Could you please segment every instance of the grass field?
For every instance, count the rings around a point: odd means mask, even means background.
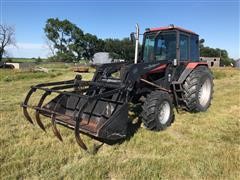
[[[120,144],[112,145],[103,145],[96,155],[87,154],[81,150],[75,142],[74,134],[71,130],[58,126],[64,139],[62,143],[58,141],[51,131],[50,121],[47,119],[43,119],[47,127],[47,133],[45,133],[36,126],[32,126],[24,119],[20,105],[30,86],[39,83],[60,80],[65,80],[73,78],[74,74],[69,67],[61,66],[57,68],[52,67],[52,71],[48,74],[40,72],[36,73],[6,70],[0,70],[0,101],[1,99],[0,114],[0,179],[61,179],[65,178],[70,179],[74,178],[77,179],[240,179],[240,130],[239,126],[240,120],[240,71],[235,69],[214,69],[215,78],[214,97],[211,106],[207,112],[194,114],[184,112],[176,113],[176,119],[172,126],[162,132],[152,132],[140,127],[133,137]],[[91,145],[92,143],[88,137],[84,136],[84,141]],[[84,78],[90,78],[92,74],[85,74]]]

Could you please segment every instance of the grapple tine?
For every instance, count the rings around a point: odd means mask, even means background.
[[[27,110],[27,107],[23,107],[23,113],[27,120],[28,121],[32,124],[34,124],[31,117],[30,116]]]
[[[46,132],[46,130],[40,118],[39,110],[36,110],[35,116],[36,120],[37,123],[42,130]]]
[[[75,129],[75,137],[77,142],[80,147],[86,151],[89,149],[87,147],[80,137],[80,135],[79,130],[76,131]]]
[[[53,132],[57,138],[61,141],[63,141],[62,137],[59,131],[56,126],[56,115],[54,114],[51,115],[52,128]],[[54,109],[54,113],[56,110],[57,106],[63,97],[63,96],[60,98],[59,99],[56,103]]]
[[[76,122],[75,127],[74,133],[75,131],[75,137],[78,144],[83,150],[88,151],[88,148],[87,147],[80,137],[79,127],[81,119],[81,115],[86,106],[87,106],[88,102],[88,100],[82,107],[78,114],[78,117],[75,117]]]
[[[27,120],[28,121],[32,124],[34,124],[31,117],[30,116],[27,110],[27,105],[29,100],[31,96],[36,90],[37,89],[31,88],[26,97],[24,101],[21,105],[23,109],[23,113]]]
[[[86,151],[89,149],[87,147],[80,137],[79,126],[80,119],[76,120],[75,132],[74,130],[75,134],[75,137],[77,142],[80,147]]]
[[[56,126],[55,114],[54,116],[53,114],[51,119],[52,121],[52,129],[55,136],[61,141],[63,141],[62,137],[59,131]]]
[[[39,115],[40,110],[37,109],[35,113],[35,115],[36,121],[40,128],[44,131],[46,131],[44,126],[40,118],[40,113]],[[46,97],[51,94],[50,92],[46,92],[42,95],[41,99],[40,99],[37,107],[40,108],[41,108],[42,105]]]

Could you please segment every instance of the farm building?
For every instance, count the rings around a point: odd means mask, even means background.
[[[110,56],[108,52],[97,52],[99,53],[95,53],[93,59],[92,64],[96,65],[97,64],[111,63],[112,62],[112,58]]]
[[[91,63],[93,65],[108,63],[117,62],[123,62],[126,60],[122,59],[116,59],[111,57],[109,52],[97,52],[99,53],[95,53],[93,59]]]
[[[207,62],[209,67],[220,67],[220,57],[200,57],[200,60],[203,61]]]
[[[5,64],[14,66],[14,69],[27,70],[28,70],[34,67],[35,64],[33,63],[28,62],[24,63],[14,63],[8,62]]]
[[[235,66],[236,68],[240,68],[240,59],[236,59],[238,60],[235,60]]]

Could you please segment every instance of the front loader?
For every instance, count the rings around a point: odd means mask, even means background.
[[[113,142],[126,138],[130,121],[128,118],[128,109],[129,103],[142,103],[142,112],[139,116],[145,127],[151,130],[158,131],[163,130],[170,125],[174,120],[174,115],[173,108],[179,109],[180,108],[192,112],[206,111],[210,105],[213,92],[213,80],[212,75],[206,63],[199,61],[199,38],[197,34],[191,31],[171,25],[167,27],[147,29],[144,34],[142,50],[138,58],[138,53],[139,28],[137,24],[136,29],[136,33],[132,33],[131,37],[136,40],[136,49],[134,62],[124,62],[104,64],[97,66],[92,81],[83,81],[81,75],[77,75],[74,79],[67,81],[45,83],[32,86],[25,99],[22,105],[24,115],[29,122],[34,123],[28,112],[29,108],[34,109],[36,122],[45,132],[45,127],[40,118],[41,115],[50,118],[54,134],[62,141],[62,136],[57,128],[57,124],[65,126],[74,130],[76,140],[80,147],[87,151],[87,147],[80,137],[80,132],[103,142]],[[43,91],[39,101],[36,105],[29,105],[29,100],[35,91]],[[45,103],[45,99],[53,93],[58,95],[48,102]]]

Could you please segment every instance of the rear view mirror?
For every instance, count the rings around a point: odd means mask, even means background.
[[[204,39],[200,39],[199,43],[200,41],[200,44],[202,44],[206,41]]]

